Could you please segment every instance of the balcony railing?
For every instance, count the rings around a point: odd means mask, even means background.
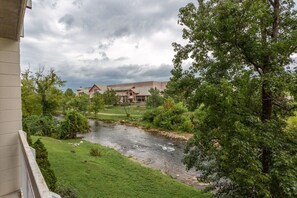
[[[49,190],[47,185],[37,164],[35,158],[35,150],[31,148],[28,144],[27,140],[26,133],[22,131],[19,131],[19,138],[21,150],[21,193],[23,198],[60,198],[60,196],[54,193]]]

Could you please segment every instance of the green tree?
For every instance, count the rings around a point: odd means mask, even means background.
[[[195,97],[197,89],[197,87],[199,84],[199,79],[195,78],[195,74],[194,71],[183,70],[181,64],[176,64],[171,72],[172,76],[166,87],[164,97],[166,98],[170,98],[174,99],[175,102],[183,102],[190,109],[188,110],[194,111],[197,106],[197,100]]]
[[[48,136],[52,136],[58,133],[58,123],[59,123],[57,119],[51,116],[45,116],[31,115],[26,117],[22,120],[22,122],[23,130],[32,135]]]
[[[61,80],[52,68],[47,74],[44,73],[44,69],[41,69],[33,75],[31,75],[31,71],[27,70],[22,74],[22,100],[23,104],[22,108],[24,112],[24,115],[28,115],[39,114],[40,111],[43,116],[49,115],[50,116],[59,106],[62,97],[62,93],[59,88],[64,85],[64,81]]]
[[[64,114],[65,114],[67,110],[69,110],[71,107],[71,101],[74,97],[75,98],[76,95],[75,94],[72,90],[73,89],[68,88],[68,90],[67,88],[63,95],[62,102],[61,100],[62,110]]]
[[[36,161],[46,182],[48,186],[51,191],[55,191],[56,189],[56,185],[57,179],[53,170],[51,169],[49,160],[48,159],[48,153],[44,145],[39,138],[33,145],[34,150],[35,148],[36,154]]]
[[[92,111],[97,119],[97,114],[99,111],[99,110],[104,108],[104,100],[102,94],[98,93],[94,93],[93,97],[90,100],[90,105],[89,109],[91,113]]]
[[[64,93],[65,96],[71,98],[71,97],[75,97],[75,94],[71,88],[67,88],[65,92]]]
[[[49,73],[45,74],[43,69],[42,69],[37,72],[33,78],[33,82],[35,83],[35,89],[36,93],[40,96],[41,100],[40,101],[42,108],[42,115],[51,115],[59,106],[59,102],[62,96],[62,91],[58,88],[64,85],[65,81],[62,81],[60,77],[55,73],[54,69],[50,69]]]
[[[73,109],[78,111],[84,114],[86,114],[86,113],[88,110],[90,103],[90,99],[88,95],[87,94],[83,94],[72,98],[69,102],[68,104],[70,109]]]
[[[89,127],[87,118],[78,112],[74,110],[68,111],[64,118],[61,122],[60,138],[63,139],[71,139],[76,138],[78,132],[79,133],[86,133],[90,131],[90,125]]]
[[[199,83],[195,92],[195,99],[198,106],[202,105],[203,115],[194,137],[188,144],[184,161],[188,168],[196,168],[201,170],[200,180],[209,181],[216,189],[216,195],[222,197],[297,197],[297,191],[297,146],[296,130],[286,130],[286,117],[291,115],[296,104],[294,99],[289,99],[288,94],[296,97],[296,72],[287,68],[292,61],[291,55],[297,50],[297,13],[295,9],[293,0],[282,1],[278,0],[207,0],[209,1],[199,0],[197,8],[192,2],[180,10],[179,22],[183,27],[183,38],[187,40],[187,44],[183,45],[173,43],[176,53],[174,60],[175,68],[180,68],[185,59],[191,58],[192,64],[189,71],[194,73]]]
[[[104,102],[107,105],[116,105],[118,104],[120,99],[117,95],[115,90],[111,89],[106,90],[103,94]]]
[[[149,96],[147,101],[146,104],[148,107],[155,108],[162,105],[163,103],[163,98],[160,94],[160,93],[159,89],[155,88],[150,88],[149,90],[150,96]]]
[[[34,86],[34,82],[30,75],[30,71],[28,70],[26,70],[21,76],[21,93],[22,107],[22,111],[23,117],[26,117],[30,115],[40,115],[42,111],[42,108],[40,102],[40,98],[36,92],[35,91]]]

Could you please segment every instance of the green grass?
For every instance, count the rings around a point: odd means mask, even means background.
[[[125,106],[107,106],[102,110],[100,110],[100,113],[104,113],[117,114],[126,114],[124,107]],[[127,111],[130,115],[139,115],[139,116],[143,114],[146,110],[146,106],[132,105],[125,107]]]
[[[80,142],[77,140],[58,140],[46,137],[41,137],[43,142],[49,153],[49,160],[54,171],[58,179],[59,183],[65,184],[71,186],[76,189],[80,197],[85,198],[101,197],[120,198],[131,198],[135,197],[140,198],[144,197],[151,198],[174,198],[172,197],[182,198],[187,197],[192,198],[209,197],[209,195],[201,192],[193,188],[175,180],[168,176],[163,174],[159,171],[142,166],[138,163],[134,162],[113,149],[90,143],[84,141],[80,146],[74,147],[68,143]],[[101,151],[102,157],[92,157],[89,153],[92,148],[97,148]],[[40,137],[32,136],[33,141]]]

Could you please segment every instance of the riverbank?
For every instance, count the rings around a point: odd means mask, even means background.
[[[159,171],[145,167],[136,162],[134,162],[113,149],[102,146],[97,144],[93,144],[85,141],[78,146],[74,146],[74,142],[79,144],[80,140],[58,140],[46,137],[39,137],[33,136],[33,141],[39,138],[41,139],[48,151],[51,165],[57,176],[59,183],[70,186],[76,189],[80,197],[160,197],[164,198],[168,197],[209,197],[209,195],[201,192],[193,188],[175,180],[168,176],[163,174]],[[101,157],[92,157],[89,153],[91,148],[98,148],[101,153]]]
[[[186,133],[171,131],[165,131],[161,129],[156,128],[152,128],[152,127],[147,125],[147,123],[135,122],[133,121],[121,120],[117,122],[115,123],[117,123],[135,127],[142,129],[148,132],[160,134],[161,135],[172,139],[176,139],[184,141],[187,141],[194,136],[192,135],[194,134]]]
[[[156,133],[163,136],[173,139],[181,140],[183,141],[187,141],[193,137],[193,134],[173,131],[166,131],[162,129],[154,127],[150,124],[142,121],[140,116],[138,115],[132,115],[132,117],[127,117],[123,114],[108,114],[102,113],[98,114],[97,119],[92,116],[88,116],[89,120],[90,119],[101,121],[110,124],[122,124],[124,125],[136,127],[144,130],[151,133]]]

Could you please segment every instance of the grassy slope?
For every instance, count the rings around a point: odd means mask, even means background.
[[[73,147],[69,142],[78,142],[78,140],[73,140],[63,141],[45,137],[42,137],[42,141],[45,145],[49,153],[49,159],[58,179],[60,183],[65,183],[74,187],[82,198],[103,197],[119,198],[122,197],[138,197],[169,198],[176,197],[180,198],[187,197],[191,198],[200,197],[208,197],[208,195],[204,194],[193,188],[172,179],[168,176],[164,175],[158,171],[147,168],[142,166],[137,163],[130,160],[116,151],[99,145],[86,142],[77,147]],[[89,155],[90,148],[98,147],[102,152],[102,157],[93,157]],[[38,137],[32,137],[34,142]],[[75,154],[70,151],[75,149]]]

